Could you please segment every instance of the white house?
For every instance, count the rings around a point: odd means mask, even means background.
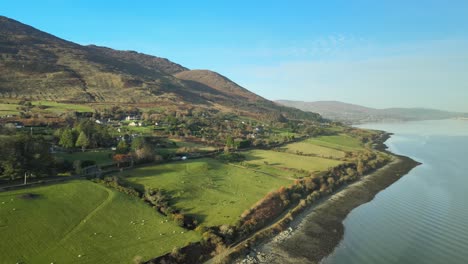
[[[129,122],[128,126],[136,127],[139,126],[143,126],[145,125],[141,122],[136,122],[134,121],[130,123]]]

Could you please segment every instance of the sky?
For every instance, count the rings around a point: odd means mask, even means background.
[[[208,69],[221,73],[244,87],[270,100],[283,99],[307,101],[336,100],[377,108],[398,107],[421,107],[468,112],[468,1],[394,0],[388,1],[338,0],[316,1],[310,0],[266,1],[262,0],[210,1],[184,1],[142,0],[138,1],[58,0],[0,0],[0,14],[30,25],[59,37],[81,44],[94,44],[124,50],[133,50],[169,59],[191,69]]]

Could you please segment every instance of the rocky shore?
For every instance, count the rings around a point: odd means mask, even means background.
[[[280,264],[297,263],[319,263],[322,259],[330,254],[339,243],[343,237],[344,231],[343,221],[352,210],[360,205],[371,201],[377,193],[386,188],[406,174],[412,169],[421,164],[405,156],[393,155],[394,159],[391,163],[378,170],[373,173],[366,176],[319,203],[312,206],[295,218],[289,228],[255,248],[252,248],[245,258],[235,261],[235,263],[251,264],[258,263],[276,263]],[[385,149],[385,144],[375,146],[381,150]]]

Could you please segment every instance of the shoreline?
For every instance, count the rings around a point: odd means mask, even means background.
[[[375,149],[390,154],[394,159],[390,163],[346,187],[315,205],[312,205],[295,217],[286,230],[254,247],[246,258],[235,261],[237,263],[276,263],[280,264],[295,263],[318,263],[333,252],[343,238],[344,232],[343,221],[353,209],[372,200],[376,194],[385,189],[407,174],[420,163],[408,157],[395,154],[388,151],[384,142],[392,135],[386,132],[374,146]]]

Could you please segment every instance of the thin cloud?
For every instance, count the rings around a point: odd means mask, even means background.
[[[468,106],[465,102],[468,98],[468,76],[465,71],[468,67],[468,42],[464,40],[442,40],[422,43],[413,43],[405,45],[384,47],[369,54],[358,54],[319,60],[285,61],[273,66],[257,66],[245,68],[240,72],[235,73],[237,79],[248,88],[272,99],[320,100],[339,100],[376,107],[411,107],[418,106],[468,112]]]

